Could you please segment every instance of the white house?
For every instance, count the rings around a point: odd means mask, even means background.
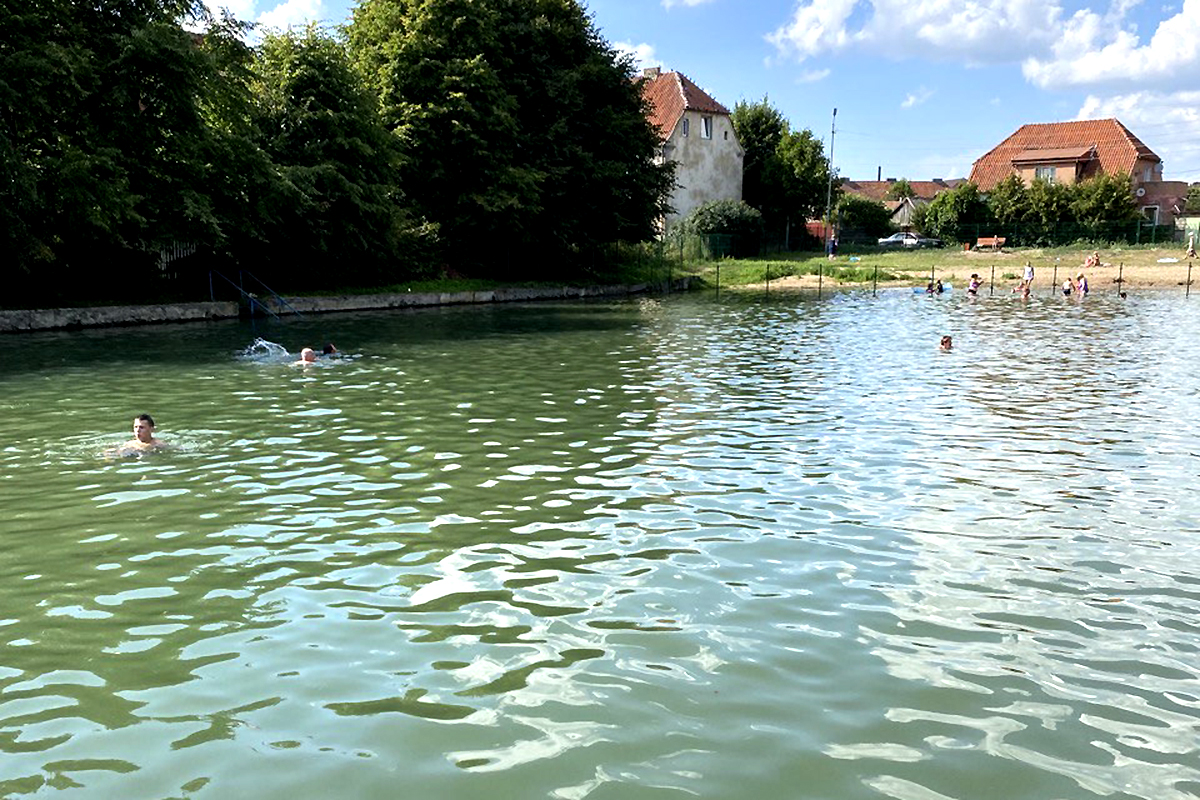
[[[660,133],[662,144],[659,158],[676,162],[676,185],[669,202],[674,210],[664,221],[667,228],[697,207],[709,201],[742,198],[744,152],[737,139],[728,110],[681,73],[651,68],[644,71],[643,95],[648,100],[650,121]]]

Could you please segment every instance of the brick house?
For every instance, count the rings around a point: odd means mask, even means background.
[[[1130,177],[1138,209],[1154,224],[1173,224],[1177,214],[1182,212],[1187,191],[1187,182],[1164,181],[1162,159],[1116,119],[1078,121],[1024,125],[974,163],[970,179],[985,193],[1011,174],[1018,174],[1027,185],[1038,178],[1058,183],[1074,184],[1101,174],[1126,175]]]
[[[649,106],[650,121],[661,135],[660,159],[676,162],[676,186],[671,195],[670,204],[674,210],[663,222],[667,228],[704,203],[716,200],[742,200],[744,152],[737,139],[728,110],[680,72],[662,72],[658,67],[644,70],[642,90]]]

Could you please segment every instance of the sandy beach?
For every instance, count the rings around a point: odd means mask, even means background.
[[[1082,266],[1087,252],[1055,257],[1045,255],[1039,250],[1017,251],[944,251],[944,262],[933,267],[933,276],[958,287],[965,287],[972,273],[980,274],[986,291],[994,277],[996,293],[1007,292],[1019,283],[1026,260],[1034,265],[1035,275],[1032,288],[1034,292],[1044,291],[1084,272],[1091,292],[1104,291],[1155,289],[1185,289],[1189,280],[1189,263],[1193,289],[1200,278],[1200,260],[1187,260],[1180,248],[1100,252],[1101,266],[1088,268]],[[818,275],[787,276],[770,282],[771,289],[814,288],[818,285]],[[907,277],[896,280],[878,282],[880,286],[923,286],[930,280],[928,272],[909,272]],[[831,265],[846,266],[852,263],[870,266],[872,259],[869,255],[851,263],[848,256],[839,256]],[[821,281],[826,286],[858,285],[825,277]],[[898,271],[893,267],[886,267],[894,274]]]

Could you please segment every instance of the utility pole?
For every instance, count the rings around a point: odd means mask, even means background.
[[[827,255],[831,255],[830,244],[832,236],[832,212],[831,203],[832,191],[833,169],[834,138],[836,131],[836,118],[837,110],[835,106],[833,110],[833,118],[831,126],[830,147],[828,163],[829,168],[828,171],[829,177],[827,189],[826,236],[825,246]]]

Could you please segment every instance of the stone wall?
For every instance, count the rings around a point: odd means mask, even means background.
[[[625,295],[645,292],[651,289],[687,290],[689,278],[675,280],[671,287],[645,284],[579,287],[515,287],[473,292],[439,293],[406,293],[288,298],[286,305],[273,298],[255,298],[263,307],[282,316],[294,310],[304,314],[465,304],[478,304]],[[235,318],[249,310],[234,301],[137,306],[123,306],[0,311],[0,333],[87,327],[209,320]]]

